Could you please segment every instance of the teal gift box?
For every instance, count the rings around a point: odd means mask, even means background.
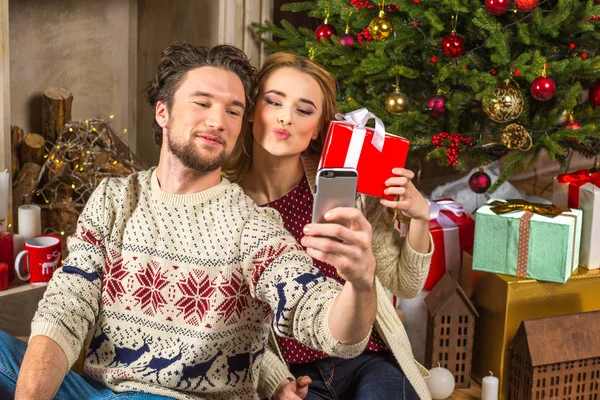
[[[578,266],[582,219],[582,210],[532,203],[521,200],[491,200],[476,211],[473,256],[473,270],[483,271],[545,281],[565,283]]]

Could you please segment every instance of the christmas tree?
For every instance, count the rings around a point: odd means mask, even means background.
[[[338,109],[343,113],[365,107],[382,119],[388,132],[406,137],[411,141],[411,154],[464,170],[467,160],[483,165],[503,157],[503,172],[488,191],[492,192],[515,172],[529,168],[545,150],[552,159],[564,165],[573,151],[595,160],[600,151],[600,0],[406,0],[391,2],[351,0],[286,2],[281,11],[305,12],[323,22],[316,30],[296,27],[284,20],[254,25],[269,52],[284,51],[311,57],[334,75],[338,84]]]

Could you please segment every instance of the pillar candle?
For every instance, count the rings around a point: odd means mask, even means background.
[[[7,264],[5,263],[0,263],[0,291],[6,290],[8,288],[9,282],[9,275],[8,277],[9,272],[9,268]]]
[[[13,234],[13,242],[14,254],[13,259],[15,259],[18,254],[19,253],[24,250],[25,238],[21,235],[17,234]]]
[[[41,208],[37,205],[31,204],[27,204],[19,207],[18,212],[18,227],[19,225],[18,233],[23,236],[26,240],[41,235]]]
[[[8,267],[8,281],[10,282],[14,279],[15,275],[14,266],[14,261],[15,257],[14,250],[13,234],[10,232],[0,232],[0,263],[5,263]]]
[[[490,376],[487,376],[482,379],[482,400],[498,400],[499,386],[499,381],[497,377],[493,376],[492,372],[490,370]]]
[[[7,169],[4,172],[0,172],[0,231],[6,231],[8,226],[8,206],[10,182],[10,175]]]

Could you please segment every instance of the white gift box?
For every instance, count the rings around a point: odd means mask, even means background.
[[[554,179],[552,200],[555,205],[566,205],[572,208],[577,208],[583,210],[583,217],[579,265],[588,269],[596,269],[600,268],[600,188],[591,182],[584,183],[573,180],[570,182],[560,183],[561,177],[580,175],[588,169],[571,174],[560,175]]]

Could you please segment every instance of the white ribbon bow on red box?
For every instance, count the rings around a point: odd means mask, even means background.
[[[337,113],[335,116],[337,120],[347,122],[354,125],[353,131],[349,147],[345,158],[344,167],[353,168],[357,167],[359,159],[366,135],[366,124],[372,117],[375,121],[375,125],[374,132],[371,143],[377,150],[382,151],[385,139],[385,126],[381,119],[376,116],[365,108],[362,108],[345,114]]]
[[[443,230],[444,242],[444,250],[446,271],[452,272],[455,278],[459,278],[461,265],[461,255],[459,233],[458,227],[454,221],[440,211],[444,210],[452,212],[454,215],[459,216],[463,215],[465,211],[462,205],[452,200],[444,200],[432,201],[428,200],[430,207],[430,220],[436,220]]]

